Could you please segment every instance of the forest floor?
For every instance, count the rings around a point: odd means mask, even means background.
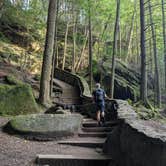
[[[1,117],[0,118],[0,165],[3,166],[35,166],[35,160],[37,155],[40,154],[64,154],[62,155],[69,154],[87,154],[91,155],[90,154],[94,153],[94,150],[90,148],[79,147],[75,147],[67,145],[61,145],[56,141],[31,141],[23,139],[13,135],[7,135],[9,134],[3,132],[2,129],[4,125],[8,122],[9,118]]]

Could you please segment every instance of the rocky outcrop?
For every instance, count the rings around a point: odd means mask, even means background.
[[[130,67],[126,64],[117,60],[116,62],[115,75],[115,81],[114,98],[119,99],[125,99],[123,100],[129,99],[133,101],[137,101],[139,98],[139,92],[141,76],[139,71],[137,68],[137,70]],[[97,64],[93,67],[96,69],[94,73],[94,78],[96,82],[100,82],[99,81],[103,83],[104,87],[108,94],[109,94],[110,87],[110,83],[111,77],[110,79],[111,73],[111,62],[109,61],[104,61],[106,62],[102,62],[96,63]],[[148,84],[149,89],[153,89],[153,82],[152,77],[151,79],[149,75]]]
[[[62,114],[33,114],[35,115],[19,116],[15,118],[10,121],[9,122],[5,129],[7,131],[14,131],[14,133],[19,134],[29,139],[42,139],[40,140],[56,139],[62,137],[70,136],[73,135],[78,132],[78,130],[82,121],[82,116],[77,114],[68,115]]]
[[[2,82],[5,81],[5,83],[0,83],[0,115],[12,115],[29,114],[39,112],[39,110],[36,102],[33,95],[31,87],[27,84],[24,83],[19,80],[18,80],[12,76],[4,76]],[[9,84],[6,84],[7,83]]]
[[[105,153],[110,154],[111,154],[114,160],[118,162],[118,166],[165,166],[166,164],[166,155],[165,157],[166,151],[166,125],[161,123],[150,120],[148,121],[140,120],[135,112],[131,106],[129,106],[127,102],[123,101],[118,101],[120,109],[118,111],[118,118],[121,119],[121,123],[116,127],[108,137],[107,141],[105,142],[104,151]]]

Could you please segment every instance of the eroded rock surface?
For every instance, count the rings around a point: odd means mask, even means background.
[[[135,69],[120,61],[116,60],[115,77],[114,98],[119,99],[125,99],[123,100],[129,99],[133,101],[137,101],[138,100],[140,95],[139,92],[139,87],[141,78],[140,71],[137,69]],[[94,68],[98,69],[94,71],[94,78],[96,82],[102,82],[102,83],[104,86],[104,88],[109,95],[110,88],[111,72],[111,62],[107,60],[107,61],[100,62],[96,62],[96,64],[94,64]],[[148,85],[149,89],[153,89],[154,80],[150,77],[152,76],[148,76]]]
[[[140,120],[135,112],[131,106],[129,106],[127,102],[123,101],[119,101],[120,108],[118,111],[118,118],[122,120],[121,124],[118,126],[113,131],[109,136],[106,142],[104,147],[104,151],[108,154],[111,154],[114,159],[118,162],[119,166],[165,166],[166,164],[166,125],[161,123],[150,120],[148,121]]]

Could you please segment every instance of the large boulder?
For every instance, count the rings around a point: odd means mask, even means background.
[[[80,127],[82,120],[82,116],[78,114],[67,115],[63,114],[34,114],[32,115],[24,115],[16,117],[9,122],[6,127],[6,129],[11,129],[8,131],[13,131],[22,135],[27,138],[32,139],[39,139],[43,140],[52,139],[56,139],[62,137],[69,136],[73,135],[78,132],[78,130]]]
[[[23,82],[18,81],[11,77],[7,77],[8,84],[0,84],[0,115],[12,115],[29,114],[39,112],[39,110],[36,102],[33,95],[31,87],[27,84],[21,83]]]

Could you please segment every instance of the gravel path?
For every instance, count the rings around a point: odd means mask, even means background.
[[[87,148],[75,147],[65,145],[61,145],[57,144],[57,141],[37,142],[39,141],[29,141],[15,136],[9,135],[8,134],[3,132],[2,130],[2,126],[7,123],[8,119],[3,117],[0,117],[0,166],[35,166],[34,162],[37,154],[88,154],[89,152],[89,155],[95,152],[94,149]]]

